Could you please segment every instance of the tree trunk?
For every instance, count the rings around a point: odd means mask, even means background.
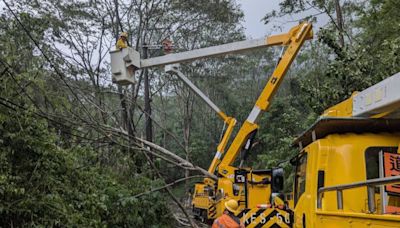
[[[184,140],[185,151],[186,153],[185,158],[188,162],[190,159],[190,147],[189,149],[190,143],[190,135],[192,116],[193,111],[192,113],[193,102],[191,98],[191,93],[189,90],[185,102],[184,117],[184,130],[183,128]],[[185,190],[188,191],[189,187],[189,183],[187,179],[185,182]],[[185,170],[185,178],[189,177],[190,173],[190,170]]]
[[[134,128],[133,111],[130,111],[129,103],[128,102],[127,97],[124,92],[122,85],[118,85],[119,98],[121,107],[121,118],[122,120],[121,125],[123,129],[127,130],[129,136],[134,137]],[[118,39],[119,30],[123,31],[122,25],[120,20],[118,4],[118,0],[114,0],[115,10],[116,20],[115,27],[116,37],[116,42]],[[142,159],[138,158],[136,155],[135,151],[129,149],[128,147],[127,151],[130,155],[136,166],[138,174],[139,173],[141,173],[143,164]],[[128,142],[131,143],[133,142]]]
[[[337,20],[337,24],[339,32],[339,42],[341,47],[343,48],[344,46],[344,33],[343,35],[344,30],[344,26],[342,10],[340,4],[340,0],[335,0],[335,8]]]
[[[119,98],[121,107],[122,108],[121,113],[122,124],[121,124],[123,128],[129,131],[128,124],[129,126],[128,119],[128,109],[124,93],[121,85],[118,85]],[[120,29],[119,30],[120,21],[118,4],[118,0],[114,0],[115,10],[116,18],[115,29],[116,37],[116,41],[118,40],[118,36]]]
[[[151,107],[150,88],[149,81],[149,77],[148,70],[147,69],[143,69],[144,73],[144,92],[145,110],[144,108],[146,118],[145,119],[145,124],[146,140],[153,143],[152,121],[151,118],[151,112],[152,112]],[[142,44],[146,47],[143,47],[143,57],[145,60],[148,56],[148,49],[145,44]]]

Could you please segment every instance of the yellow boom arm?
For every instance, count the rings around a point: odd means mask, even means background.
[[[257,120],[261,113],[268,110],[271,100],[279,87],[286,73],[305,40],[312,39],[313,34],[312,31],[312,24],[305,22],[292,28],[287,34],[272,36],[267,38],[266,42],[271,45],[282,45],[287,46],[286,50],[281,58],[268,82],[261,93],[248,117],[241,127],[220,164],[218,172],[224,176],[228,175],[230,168],[227,166],[231,166],[237,157],[243,147],[249,139],[251,133],[258,129]]]
[[[179,69],[179,64],[172,64],[164,67],[166,72],[174,74],[183,82],[200,98],[212,109],[213,109],[224,122],[224,124],[228,126],[217,148],[217,151],[211,164],[208,170],[209,174],[214,174],[216,168],[219,162],[222,155],[225,151],[225,148],[229,140],[231,134],[236,123],[236,119],[232,117],[228,116],[204,94],[201,90],[188,79]]]
[[[222,155],[223,155],[227,144],[232,133],[233,129],[237,122],[235,118],[230,117],[226,117],[224,120],[225,122],[228,126],[222,138],[222,139],[217,148],[217,151],[210,166],[208,170],[209,173],[213,174],[216,168],[221,160]]]
[[[312,38],[312,24],[304,22],[294,27],[286,34],[275,35],[260,39],[240,41],[216,46],[203,48],[146,59],[141,59],[140,53],[130,47],[119,50],[110,51],[111,59],[111,66],[113,78],[113,82],[122,85],[127,85],[135,82],[134,77],[134,70],[157,66],[171,66],[173,64],[209,57],[242,52],[265,47],[281,45],[287,46],[285,54],[282,57],[268,83],[265,87],[258,99],[249,116],[243,124],[236,137],[230,146],[222,161],[220,161],[236,122],[234,118],[229,117],[217,107],[206,97],[201,96],[201,91],[196,88],[198,94],[215,110],[228,126],[228,127],[219,145],[215,156],[209,168],[209,172],[213,173],[218,165],[225,167],[232,164],[243,146],[249,138],[252,132],[258,128],[256,121],[261,112],[267,110],[271,100],[282,80],[291,63],[305,40]],[[175,70],[171,67],[171,71]]]

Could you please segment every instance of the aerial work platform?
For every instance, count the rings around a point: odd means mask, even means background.
[[[209,47],[192,50],[176,53],[169,54],[162,56],[145,59],[141,59],[140,53],[131,47],[126,48],[119,50],[110,51],[111,59],[112,79],[114,83],[122,85],[129,85],[130,83],[134,83],[134,71],[139,69],[185,62],[203,58],[223,55],[243,52],[256,49],[280,45],[286,45],[291,42],[291,39],[298,41],[306,29],[309,29],[309,23],[303,23],[294,27],[287,33],[269,36],[264,38],[240,41]],[[306,39],[311,39],[313,35],[312,31],[307,33],[306,34]]]

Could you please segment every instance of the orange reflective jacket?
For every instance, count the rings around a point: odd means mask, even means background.
[[[240,225],[233,219],[228,215],[227,214],[223,214],[223,215],[216,219],[213,224],[212,227],[213,228],[244,228],[244,225],[241,223]]]

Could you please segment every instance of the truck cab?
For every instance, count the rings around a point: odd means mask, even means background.
[[[322,117],[309,129],[298,138],[295,143],[299,146],[300,152],[291,162],[295,167],[294,194],[294,227],[399,227],[400,221],[400,185],[388,185],[384,186],[372,185],[364,185],[356,184],[389,176],[388,170],[400,168],[398,163],[400,159],[399,153],[400,135],[400,119],[390,119],[347,117]],[[331,186],[339,186],[331,191],[321,192],[321,189]],[[346,186],[341,189],[340,185],[352,184],[355,186]]]

